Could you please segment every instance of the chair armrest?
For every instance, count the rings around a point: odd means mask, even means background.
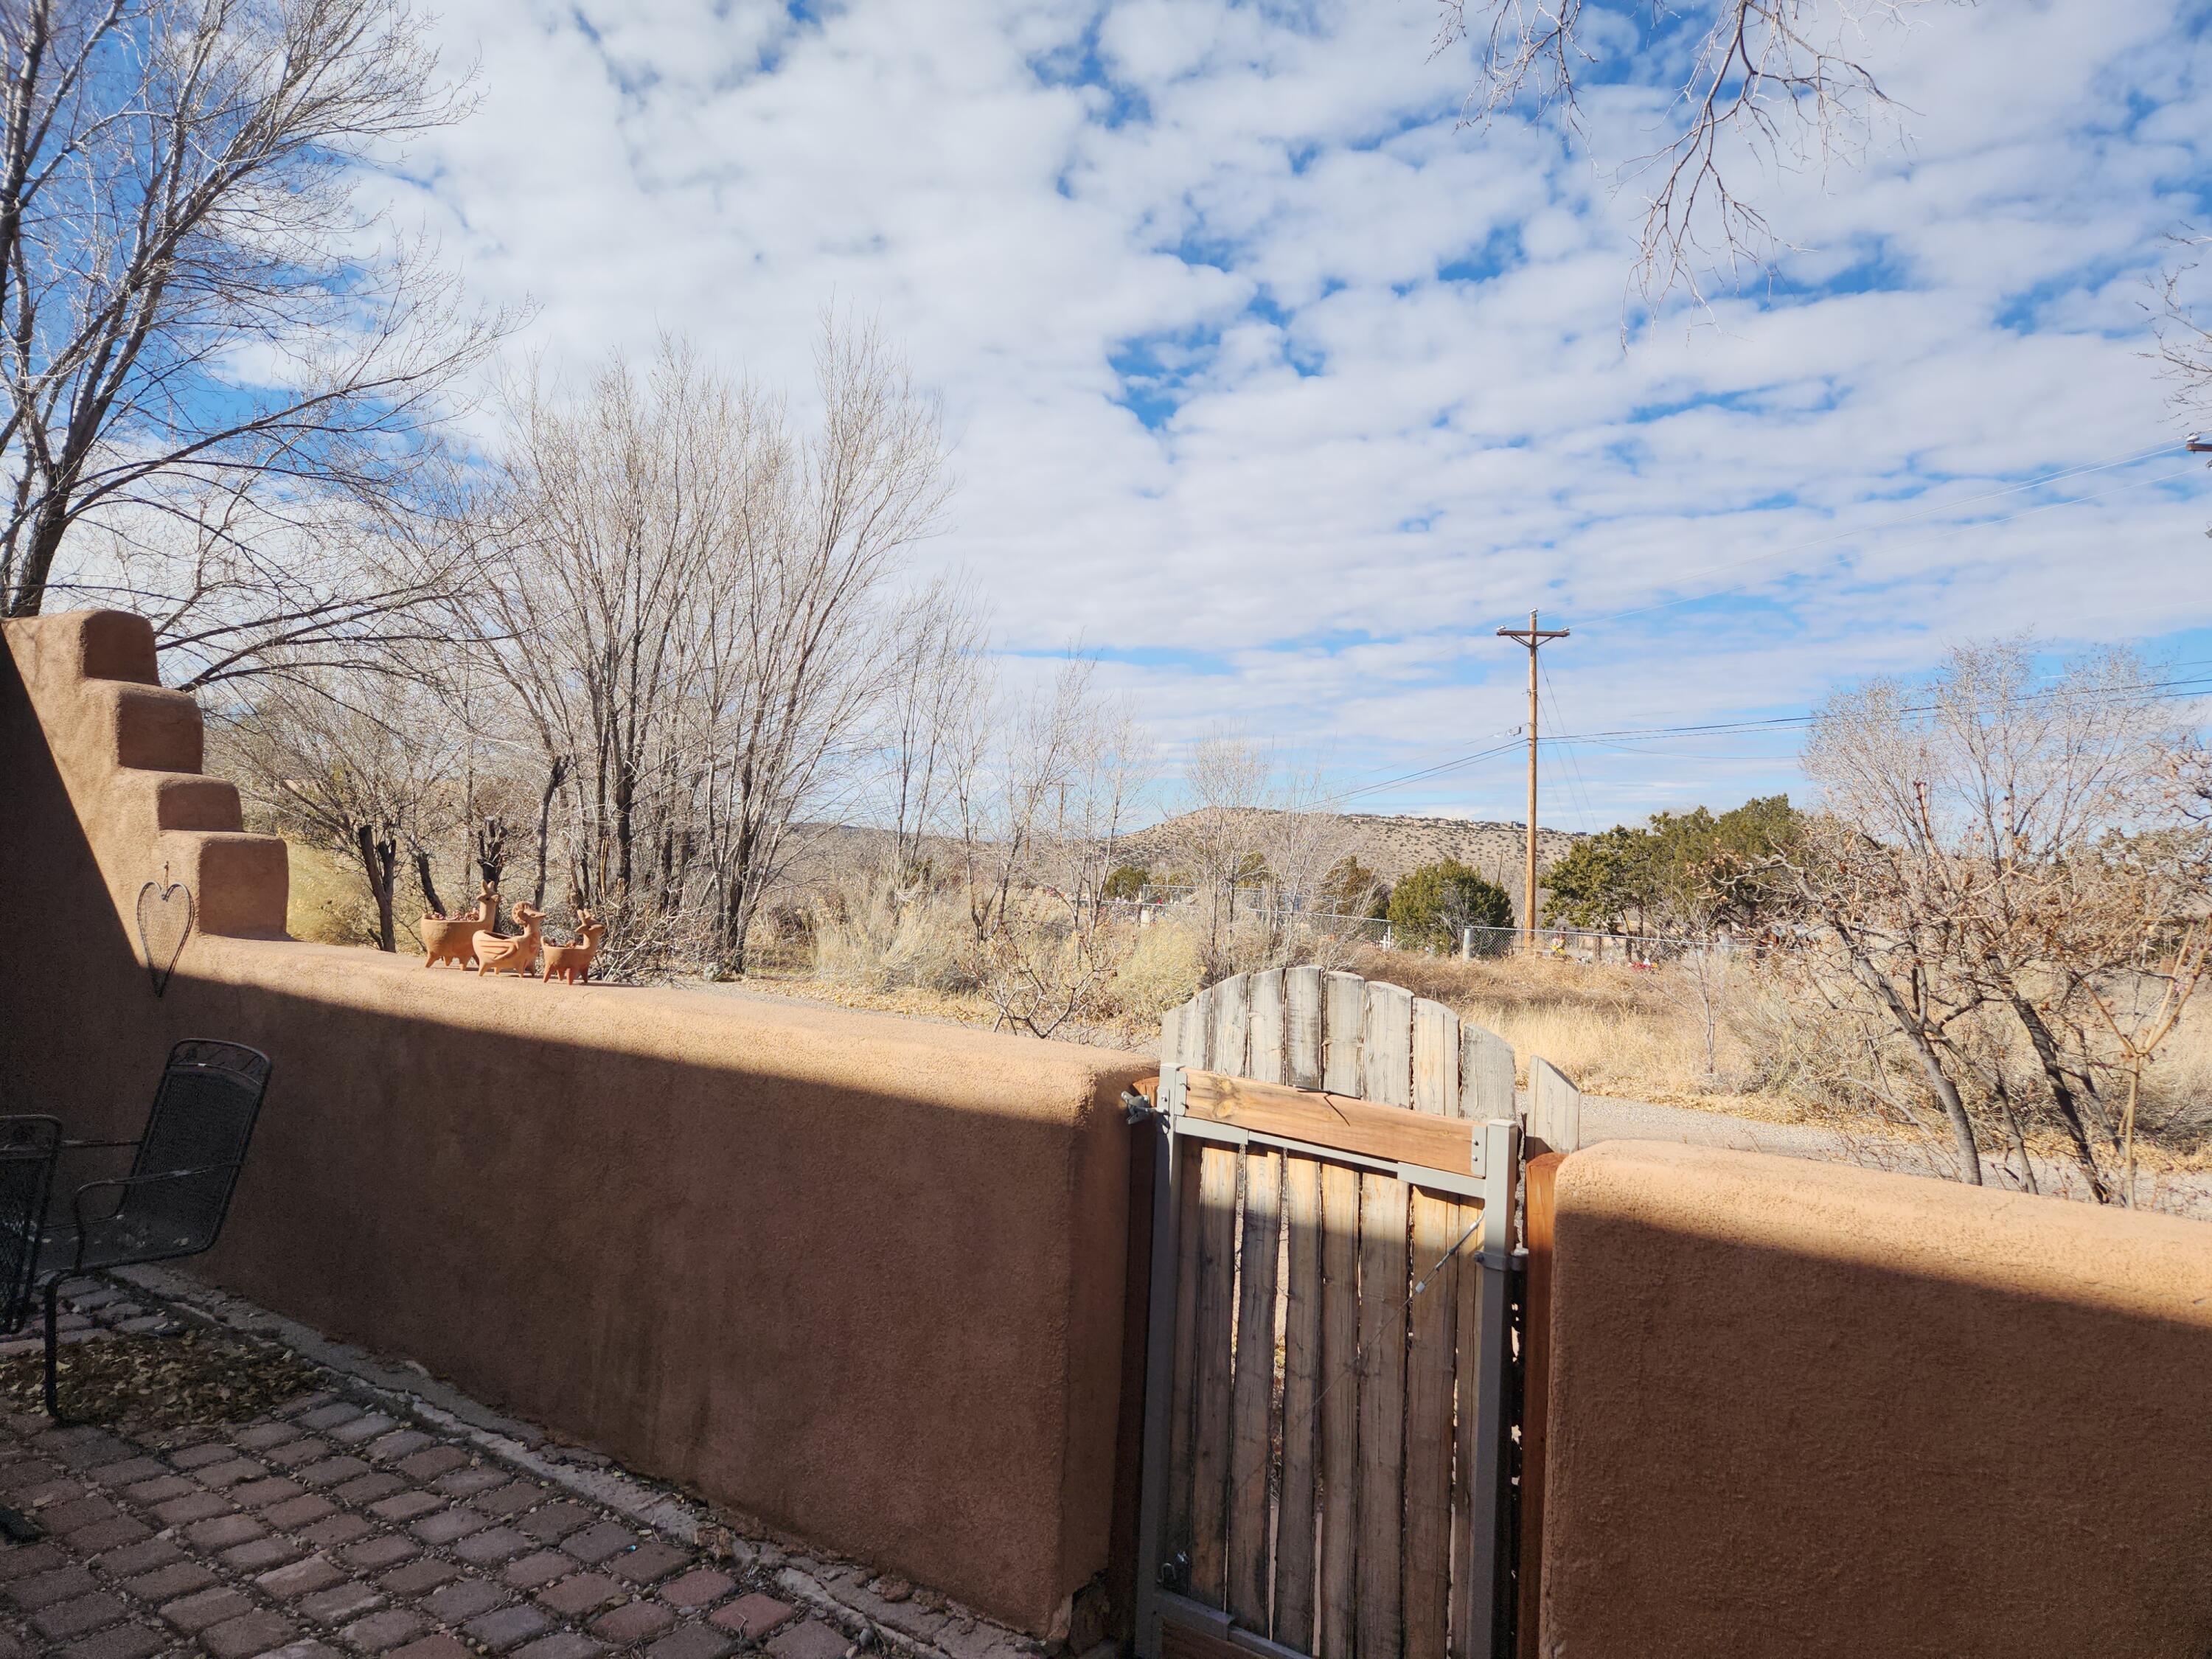
[[[126,1190],[164,1182],[180,1180],[238,1170],[243,1166],[234,1163],[148,1173],[88,1182],[77,1187],[71,1197],[71,1210],[76,1234],[76,1249],[72,1271],[82,1272],[88,1226],[84,1201],[88,1194],[107,1189]]]
[[[65,1139],[60,1143],[62,1150],[136,1148],[140,1143],[138,1139],[112,1140]]]

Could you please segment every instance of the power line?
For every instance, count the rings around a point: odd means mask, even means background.
[[[1563,750],[1568,770],[1571,800],[1579,797],[1579,809],[1585,832],[1595,832],[1596,816],[1575,751],[1575,746],[1570,742]],[[1542,677],[1553,714],[1561,724],[1565,724],[1554,681],[1545,668]]]
[[[1674,737],[1742,735],[1808,726],[1819,717],[1808,713],[1753,721],[1707,723],[1663,727],[1623,728],[1591,732],[1559,734],[1540,740],[1551,744],[1658,741]],[[2070,696],[2116,699],[2142,694],[2146,701],[2188,700],[2212,694],[2212,677],[2196,677],[2123,687],[2093,689],[2070,694],[2061,687],[2030,694],[2023,702]],[[1336,804],[1455,771],[1521,747],[1522,738],[1516,738],[1411,772],[1322,798],[1325,802]],[[1901,712],[1914,714],[1933,713],[1936,704],[1911,706]]]

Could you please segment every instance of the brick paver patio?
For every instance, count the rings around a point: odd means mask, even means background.
[[[200,1653],[222,1659],[374,1655],[392,1659],[459,1659],[470,1653],[560,1659],[615,1652],[697,1659],[758,1649],[778,1659],[842,1659],[857,1646],[975,1659],[1006,1659],[1030,1646],[1002,1632],[908,1601],[910,1591],[851,1571],[852,1592],[892,1618],[882,1626],[849,1610],[795,1606],[781,1551],[718,1538],[713,1549],[681,1543],[486,1451],[463,1431],[441,1430],[337,1378],[335,1385],[248,1421],[125,1437],[100,1427],[53,1426],[40,1414],[0,1416],[0,1502],[32,1513],[50,1534],[38,1544],[0,1545],[0,1659],[33,1654],[93,1659]],[[137,1329],[165,1316],[131,1309]]]

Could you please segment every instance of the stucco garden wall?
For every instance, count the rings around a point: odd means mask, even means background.
[[[1115,1100],[1142,1066],[1108,1052],[716,994],[495,980],[285,939],[283,846],[240,833],[235,793],[200,775],[201,726],[190,698],[158,689],[147,624],[112,611],[6,623],[0,674],[0,1111],[56,1110],[80,1133],[135,1132],[167,1045],[184,1034],[236,1037],[272,1054],[275,1082],[224,1244],[201,1269],[245,1294],[341,1337],[415,1359],[477,1395],[811,1541],[901,1572],[1041,1633],[1107,1560],[1121,1387],[1130,1141]],[[198,893],[202,920],[163,1000],[153,997],[129,921],[140,885],[164,867]]]
[[[2200,1656],[2212,1647],[2212,1226],[1745,1152],[1621,1143],[1576,1152],[1558,1169],[1540,1652],[1566,1659],[1612,1656]]]

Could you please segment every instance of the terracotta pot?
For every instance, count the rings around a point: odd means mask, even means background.
[[[475,957],[474,938],[496,915],[496,893],[489,882],[484,884],[476,909],[453,918],[424,917],[417,924],[426,953],[424,967],[432,967],[446,961],[465,969]]]

